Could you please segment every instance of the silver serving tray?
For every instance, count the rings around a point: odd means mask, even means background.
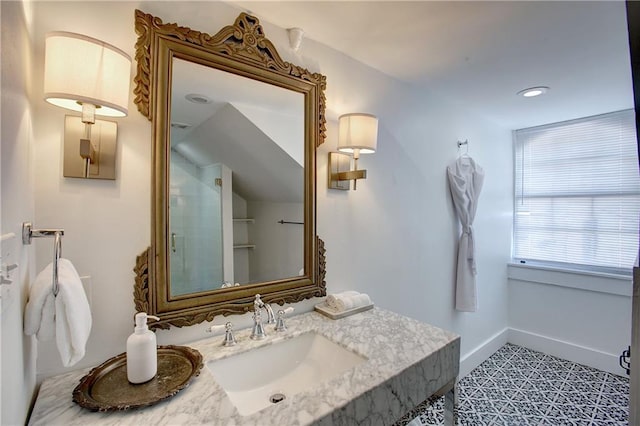
[[[196,350],[185,346],[158,346],[157,369],[157,375],[149,381],[141,384],[132,384],[128,382],[126,371],[126,352],[118,355],[93,368],[80,382],[73,392],[73,401],[83,407],[92,411],[119,411],[149,406],[173,396],[186,387],[194,377],[198,376],[203,365],[202,355]]]

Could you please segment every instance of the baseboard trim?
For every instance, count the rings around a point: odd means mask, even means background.
[[[606,353],[595,349],[582,346],[526,331],[512,328],[509,328],[507,342],[513,344],[525,347],[574,362],[595,368],[614,374],[627,377],[619,365],[618,360],[618,355]]]
[[[509,329],[506,328],[490,337],[465,356],[460,359],[460,369],[458,377],[460,379],[464,377],[508,342]]]
[[[521,346],[604,371],[624,377],[628,377],[619,365],[619,355],[606,353],[595,349],[582,346],[526,331],[512,328],[506,328],[486,340],[469,353],[461,358],[458,379],[465,377],[475,368],[487,359],[505,344],[510,343]]]

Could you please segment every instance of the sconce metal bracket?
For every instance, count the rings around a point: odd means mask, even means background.
[[[338,152],[329,152],[329,188],[333,189],[346,190],[350,190],[351,180],[366,179],[366,170],[351,170],[351,163],[352,157],[351,155]]]
[[[116,180],[116,157],[117,123],[104,120],[96,120],[92,127],[90,141],[84,138],[84,124],[78,116],[66,115],[65,120],[64,147],[63,158],[63,177],[85,178],[86,159],[90,158],[89,174],[86,178],[91,179],[97,179]]]
[[[361,179],[366,179],[366,170],[353,170],[353,171],[337,173],[337,180],[339,181],[343,181]]]

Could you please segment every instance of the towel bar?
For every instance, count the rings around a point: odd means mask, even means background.
[[[52,290],[55,297],[58,293],[58,262],[61,256],[62,250],[62,237],[64,234],[64,229],[33,229],[31,222],[24,222],[22,228],[22,238],[23,244],[27,245],[31,244],[32,238],[53,237],[54,239],[53,274],[53,285]]]
[[[276,223],[283,224],[297,224],[304,225],[304,222],[290,221],[281,220]]]

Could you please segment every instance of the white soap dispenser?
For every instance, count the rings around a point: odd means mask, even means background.
[[[160,319],[156,316],[148,315],[144,312],[140,312],[135,315],[135,324],[134,333],[129,336],[126,345],[126,356],[127,378],[130,383],[135,384],[144,383],[150,380],[156,375],[157,369],[157,352],[156,335],[147,327],[147,318]]]

